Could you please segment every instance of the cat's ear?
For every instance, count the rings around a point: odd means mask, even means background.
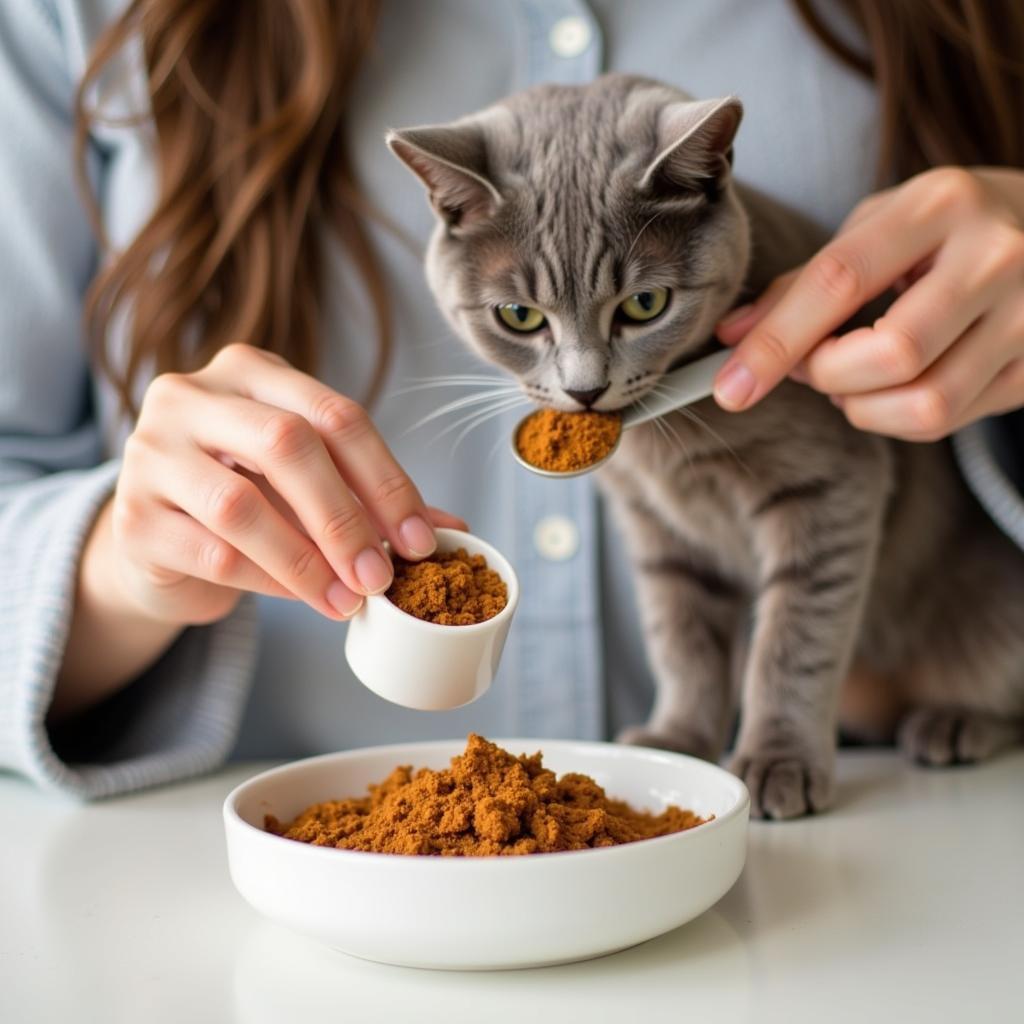
[[[732,143],[742,117],[742,105],[735,96],[721,99],[698,101],[680,101],[667,104],[659,113],[657,129],[657,154],[646,169],[640,181],[640,189],[657,198],[669,200],[703,194],[713,199],[717,196],[730,171],[732,160]]]
[[[468,227],[490,217],[501,202],[501,195],[487,177],[487,151],[483,130],[479,125],[467,122],[460,124],[422,127],[389,132],[386,141],[391,150],[420,178],[427,188],[435,211],[452,229]]]

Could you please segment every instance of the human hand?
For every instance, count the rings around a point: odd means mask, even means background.
[[[363,595],[382,592],[391,583],[392,566],[380,539],[385,536],[399,555],[413,559],[430,555],[436,546],[432,526],[466,527],[461,520],[426,505],[377,432],[365,410],[352,401],[288,365],[282,358],[239,343],[225,348],[197,373],[158,375],[145,393],[137,425],[126,444],[122,469],[109,512],[111,556],[106,558],[105,579],[113,572],[126,598],[152,619],[180,624],[215,621],[231,611],[244,590],[301,600],[333,620],[349,618],[363,602]],[[87,549],[82,575],[95,576],[86,563]]]
[[[715,396],[722,408],[738,412],[758,402],[787,375],[829,395],[855,427],[912,441],[937,440],[976,419],[1024,405],[1024,172],[996,169],[972,171],[950,167],[927,171],[896,187],[868,197],[855,208],[834,237],[809,263],[777,279],[753,304],[733,311],[717,326],[720,339],[737,350],[717,377]],[[838,336],[833,333],[859,308],[892,287],[900,295],[873,325]]]

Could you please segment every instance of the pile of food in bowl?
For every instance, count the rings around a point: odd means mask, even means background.
[[[634,808],[624,801],[609,798],[602,787],[587,775],[576,773],[556,774],[542,765],[542,753],[515,756],[476,734],[470,734],[464,752],[452,758],[449,769],[436,770],[399,765],[381,783],[369,785],[367,795],[319,802],[306,808],[291,823],[283,824],[271,814],[265,815],[264,827],[275,834],[314,845],[399,855],[486,856],[524,855],[613,846],[684,831],[711,820],[671,804],[658,814]]]

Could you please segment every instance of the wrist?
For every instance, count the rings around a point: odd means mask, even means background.
[[[56,681],[46,721],[51,724],[88,708],[114,693],[139,675],[167,649],[183,628],[178,624],[159,620],[148,614],[130,595],[118,566],[119,557],[114,542],[111,519],[111,504],[109,500],[100,511],[87,538],[79,563],[74,606],[60,671]]]
[[[100,510],[82,552],[77,589],[76,605],[90,609],[92,614],[119,621],[127,628],[141,630],[144,636],[155,638],[165,637],[169,640],[184,627],[184,623],[169,621],[153,614],[135,596],[124,572],[114,538],[112,509],[113,501],[111,497]]]

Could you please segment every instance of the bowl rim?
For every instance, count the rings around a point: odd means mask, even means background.
[[[591,750],[633,750],[672,762],[694,762],[705,768],[721,773],[736,789],[736,800],[733,806],[710,821],[683,831],[615,846],[551,852],[542,855],[510,856],[476,855],[455,857],[433,856],[409,856],[317,846],[284,838],[244,821],[237,809],[237,803],[248,789],[255,788],[275,775],[297,773],[320,762],[354,760],[369,753],[380,754],[413,748],[426,752],[456,748],[466,743],[461,739],[417,741],[363,747],[322,754],[286,762],[258,773],[234,787],[225,798],[222,809],[225,828],[239,827],[258,843],[288,844],[297,857],[326,856],[335,858],[337,863],[375,865],[384,870],[422,870],[416,865],[434,865],[425,870],[453,870],[450,865],[469,861],[478,865],[519,864],[518,868],[505,867],[496,870],[539,870],[531,865],[550,863],[552,859],[586,855],[591,858],[621,856],[635,846],[650,849],[652,844],[692,841],[692,833],[704,835],[724,828],[737,817],[748,817],[750,802],[749,792],[743,781],[720,766],[694,756],[655,748],[639,747],[604,741],[499,737],[490,741],[499,745],[538,744],[537,750],[544,746],[579,747]]]
[[[456,626],[440,624],[421,619],[404,611],[388,599],[385,592],[366,596],[366,604],[373,602],[375,607],[384,614],[399,616],[404,628],[420,629],[440,635],[451,636],[454,629],[464,636],[496,629],[513,615],[518,604],[520,588],[517,574],[508,558],[492,544],[473,533],[447,527],[435,527],[434,532],[439,542],[435,552],[453,550],[468,540],[484,549],[483,553],[488,561],[488,567],[498,571],[508,590],[507,603],[497,614],[484,621]],[[352,622],[365,612],[365,606],[358,611]],[[384,543],[390,554],[390,544]],[[428,560],[431,556],[427,556],[420,561]]]

